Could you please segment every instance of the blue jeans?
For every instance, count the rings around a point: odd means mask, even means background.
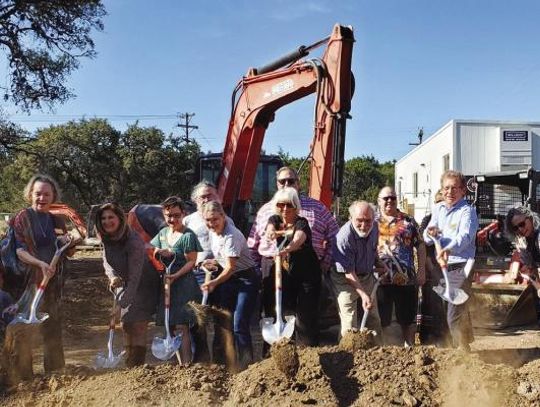
[[[250,322],[252,315],[255,310],[260,280],[254,268],[244,270],[238,271],[225,282],[217,287],[212,294],[210,298],[212,304],[232,312],[234,316],[233,329],[235,339],[235,343],[241,365],[249,364],[253,358],[253,350],[250,329]]]

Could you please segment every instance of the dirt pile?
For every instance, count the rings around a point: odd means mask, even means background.
[[[375,343],[374,338],[374,332],[366,330],[361,331],[357,330],[351,330],[346,332],[341,339],[339,345],[340,349],[346,351],[350,352],[354,352],[358,350],[367,349],[373,347]]]
[[[299,360],[297,351],[295,345],[289,339],[283,339],[273,344],[270,350],[271,357],[275,364],[276,368],[282,372],[286,376],[290,378],[295,376],[298,370],[299,366]]]
[[[112,371],[97,371],[88,367],[94,363],[96,352],[106,350],[107,326],[112,299],[106,288],[106,280],[102,275],[93,273],[69,279],[64,289],[64,319],[66,359],[71,365],[53,375],[37,375],[33,380],[22,383],[5,395],[0,395],[0,406],[81,406],[213,405],[242,406],[281,405],[285,406],[306,404],[347,406],[352,405],[397,406],[447,406],[478,405],[501,406],[540,406],[540,353],[536,351],[540,343],[536,331],[526,339],[509,336],[506,349],[497,349],[485,338],[479,336],[480,351],[469,355],[456,351],[431,347],[404,348],[400,347],[374,347],[366,349],[354,335],[337,346],[296,349],[298,367],[291,348],[283,349],[282,361],[291,363],[284,372],[277,368],[274,356],[257,362],[241,373],[231,375],[224,367],[196,365],[186,368],[157,361],[148,352],[147,361],[151,364],[135,369],[120,369]],[[41,372],[42,357],[38,348],[34,366],[34,372]],[[259,327],[252,331],[256,347],[262,347]],[[116,340],[117,349],[121,349],[122,339],[119,331]],[[150,332],[149,338],[163,330]],[[520,367],[527,359],[533,361]]]
[[[298,349],[299,367],[295,376],[289,377],[277,369],[272,357],[254,364],[240,374],[230,374],[223,367],[195,365],[186,369],[171,364],[149,365],[136,369],[101,372],[79,366],[72,366],[59,373],[47,376],[39,376],[18,386],[11,395],[2,401],[2,405],[11,406],[29,405],[38,406],[104,405],[109,406],[150,405],[190,405],[196,403],[203,405],[251,406],[270,405],[299,405],[308,404],[345,406],[350,405],[454,406],[469,405],[512,406],[532,406],[540,403],[540,381],[537,377],[540,361],[534,361],[518,369],[503,365],[488,365],[477,356],[454,351],[425,347],[412,348],[378,347],[351,353],[336,347]]]
[[[72,366],[57,374],[38,377],[31,382],[20,384],[15,394],[5,400],[3,405],[48,407],[59,406],[74,406],[78,405],[93,406],[169,405],[189,405],[196,401],[203,405],[216,405],[225,402],[228,392],[228,374],[220,367],[193,366],[189,368],[180,368],[174,365],[168,364],[155,366],[146,365],[136,369],[107,372],[97,372],[87,368]]]

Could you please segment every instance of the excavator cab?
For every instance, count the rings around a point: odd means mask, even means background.
[[[518,170],[476,175],[468,181],[469,197],[477,211],[480,227],[476,237],[477,249],[475,267],[475,280],[473,284],[474,299],[472,315],[476,318],[472,321],[476,326],[502,328],[529,324],[537,321],[534,290],[524,281],[518,282],[510,282],[505,277],[512,261],[513,244],[504,235],[504,223],[507,212],[513,207],[521,205],[530,207],[534,211],[538,211],[540,172],[530,169]]]
[[[229,214],[234,221],[236,226],[246,235],[248,234],[257,212],[260,207],[272,198],[276,190],[276,171],[284,165],[280,157],[275,155],[261,155],[258,163],[252,192],[251,199],[244,203],[235,202],[230,209]],[[204,180],[209,181],[217,185],[218,178],[223,165],[222,153],[211,153],[199,157],[197,164],[196,178],[197,182]]]

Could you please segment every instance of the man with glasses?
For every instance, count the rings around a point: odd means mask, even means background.
[[[389,272],[385,273],[381,279],[381,286],[379,290],[379,311],[383,330],[387,330],[390,325],[393,311],[395,310],[396,319],[401,328],[402,338],[406,347],[412,346],[414,342],[414,328],[417,306],[417,285],[421,287],[425,281],[425,272],[426,252],[423,240],[418,230],[418,225],[414,218],[398,210],[396,193],[392,187],[387,186],[382,188],[378,196],[379,215],[378,220],[379,229],[378,250],[379,257],[385,264]],[[414,249],[416,249],[418,269],[416,273],[415,266]],[[388,338],[388,332],[385,332],[385,338]]]
[[[475,258],[475,239],[478,226],[476,211],[465,201],[466,187],[466,179],[459,171],[447,170],[441,177],[441,190],[444,200],[433,208],[432,218],[424,232],[424,239],[427,244],[433,244],[431,237],[440,238],[442,250],[437,254],[437,259],[442,266],[447,265],[449,274],[450,286],[454,288],[460,288],[470,295],[472,282],[473,270],[466,270],[465,266],[468,260]],[[467,301],[459,306],[447,302],[447,319],[450,332],[454,345],[465,351],[470,351],[470,344],[474,339]]]
[[[300,200],[301,208],[299,216],[306,218],[311,229],[312,233],[312,244],[321,264],[321,268],[323,272],[328,269],[331,264],[331,247],[339,228],[336,220],[329,210],[320,202],[314,199],[304,195],[300,195]],[[253,259],[261,266],[261,257],[258,253],[258,247],[262,236],[268,223],[268,219],[275,214],[272,203],[268,202],[260,208],[257,214],[256,219],[251,229],[248,240],[248,246],[251,251]],[[299,179],[295,170],[288,167],[282,167],[277,172],[277,189],[282,189],[288,186],[294,188],[299,192]]]
[[[368,311],[367,327],[377,332],[376,341],[380,344],[382,340],[381,324],[374,289],[376,279],[374,274],[377,257],[378,227],[375,218],[375,210],[372,205],[365,201],[355,201],[349,208],[350,220],[340,228],[336,238],[336,242],[333,248],[333,255],[337,270],[331,273],[332,281],[337,299],[341,324],[341,337],[350,330],[358,328],[358,315]]]

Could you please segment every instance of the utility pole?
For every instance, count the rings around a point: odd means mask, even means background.
[[[182,122],[180,121],[176,126],[184,129],[184,135],[180,139],[186,143],[190,143],[192,141],[189,137],[190,131],[194,129],[198,129],[198,126],[192,125],[190,123],[191,119],[195,116],[195,113],[184,113],[178,115],[179,119],[184,121]]]

